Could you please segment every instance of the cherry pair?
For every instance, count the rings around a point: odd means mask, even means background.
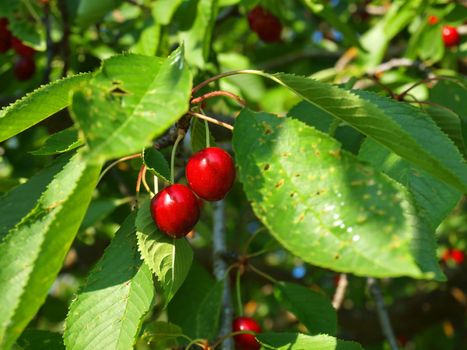
[[[5,18],[0,18],[0,53],[4,53],[12,49],[14,50],[19,57],[15,61],[13,70],[15,77],[19,80],[28,80],[35,73],[36,67],[33,57],[35,53],[34,49],[30,47],[25,45],[21,40],[13,36],[8,27],[8,20]]]
[[[151,213],[154,220],[159,229],[168,235],[175,238],[181,238],[190,232],[199,219],[202,199],[209,201],[216,201],[224,198],[233,185],[235,178],[235,167],[231,156],[225,151],[216,147],[209,147],[194,154],[189,160],[186,167],[186,176],[189,187],[181,184],[174,184],[167,187],[154,196],[151,202]]]
[[[444,25],[442,28],[442,39],[445,46],[446,47],[453,47],[459,45],[460,41],[460,35],[456,27],[449,25]],[[431,25],[435,25],[439,22],[439,18],[437,16],[431,15],[429,16],[428,17],[428,23]]]

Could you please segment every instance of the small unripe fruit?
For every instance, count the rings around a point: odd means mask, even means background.
[[[202,150],[193,155],[189,160],[186,167],[186,177],[190,187],[199,197],[208,201],[216,201],[224,198],[231,188],[235,179],[235,166],[232,158],[227,152],[220,148],[215,147],[211,147]]]
[[[200,210],[197,197],[194,194],[187,186],[180,184],[174,184],[167,187],[154,196],[150,205],[151,212],[153,219],[157,226],[161,231],[174,238],[181,238],[188,234],[199,220]]]
[[[458,45],[460,41],[460,36],[456,28],[452,26],[447,25],[442,28],[442,36],[444,44],[447,47],[453,47]]]
[[[25,57],[31,57],[35,54],[36,50],[26,45],[19,39],[15,37],[13,37],[11,43],[12,47],[18,55]]]
[[[259,342],[256,339],[254,335],[250,334],[239,334],[234,336],[234,339],[237,350],[259,350],[261,346]],[[233,332],[244,331],[251,331],[255,333],[260,333],[261,329],[260,325],[253,319],[248,317],[236,317],[233,322]]]
[[[260,6],[257,6],[251,10],[248,15],[248,20],[250,27],[264,42],[271,43],[280,41],[282,29],[282,25],[278,18],[271,13],[267,10]]]
[[[0,53],[4,53],[8,51],[11,47],[11,43],[12,37],[11,33],[8,28],[8,20],[5,18],[0,18]]]
[[[13,70],[16,78],[21,81],[27,80],[31,78],[34,74],[36,69],[36,66],[34,61],[33,58],[29,57],[19,57],[15,62]]]
[[[434,25],[438,23],[439,22],[439,18],[437,16],[431,15],[429,16],[428,17],[428,22],[430,25]]]

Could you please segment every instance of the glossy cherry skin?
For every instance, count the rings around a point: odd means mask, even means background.
[[[8,28],[8,20],[5,18],[0,18],[0,53],[3,53],[8,51],[11,47],[11,43],[12,37],[11,33]]]
[[[458,45],[460,41],[460,36],[456,28],[452,26],[447,25],[442,28],[442,36],[444,44],[447,47],[453,47]]]
[[[30,57],[19,57],[15,62],[13,70],[16,78],[21,81],[27,80],[31,78],[34,74],[36,69],[36,66],[34,60]]]
[[[256,340],[254,335],[250,334],[239,334],[234,336],[235,345],[237,350],[259,350],[261,346],[259,342]],[[257,333],[261,333],[261,328],[259,324],[253,319],[248,317],[236,317],[233,322],[233,332],[244,331],[251,331]]]
[[[199,197],[208,201],[216,201],[224,198],[231,188],[235,179],[235,166],[232,158],[227,152],[220,148],[215,147],[211,147],[202,150],[194,154],[189,160],[186,167],[186,177],[190,187]]]
[[[257,6],[251,10],[248,15],[248,20],[250,27],[264,42],[271,43],[280,41],[282,29],[282,25],[278,18],[261,6]]]
[[[181,238],[188,234],[199,220],[200,210],[197,197],[194,194],[187,186],[180,184],[173,184],[160,191],[151,201],[150,208],[153,219],[159,229],[171,237],[176,238]]]
[[[465,258],[465,256],[464,252],[458,249],[452,249],[450,252],[450,258],[458,265],[462,264]]]
[[[11,43],[12,47],[18,55],[25,57],[31,57],[35,54],[36,50],[26,45],[19,39],[15,37],[13,37]]]

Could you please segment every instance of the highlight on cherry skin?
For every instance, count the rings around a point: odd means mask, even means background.
[[[225,197],[232,187],[235,180],[235,166],[232,157],[223,149],[216,147],[208,147],[194,154],[189,160],[186,166],[186,177],[189,185],[193,192],[201,198],[208,201],[216,201]]]
[[[260,326],[253,318],[245,317],[238,317],[233,320],[232,328],[233,332],[246,331],[251,331],[255,333],[260,333],[262,330]],[[237,350],[259,350],[261,347],[260,343],[258,342],[253,334],[238,334],[234,336],[234,340]]]
[[[150,209],[152,217],[155,223],[160,230],[169,236],[175,238],[182,238],[190,232],[199,220],[200,210],[198,199],[188,186],[180,184],[174,184],[165,188],[154,196],[150,204]]]
[[[448,25],[444,25],[442,29],[442,36],[444,44],[447,47],[452,47],[457,46],[460,42],[460,35],[456,27],[455,27]]]

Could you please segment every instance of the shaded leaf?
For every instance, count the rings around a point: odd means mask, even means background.
[[[65,350],[65,347],[63,343],[62,334],[43,330],[30,329],[26,329],[22,334],[18,340],[16,344],[22,348],[20,349],[27,350]]]
[[[224,280],[217,282],[205,296],[199,307],[197,314],[196,313],[197,338],[212,340],[218,335],[218,331],[222,307],[222,303],[224,286]]]
[[[206,140],[206,129],[205,122],[200,120],[197,118],[192,118],[192,122],[190,130],[191,136],[191,144],[192,152],[195,153],[207,147]],[[210,144],[211,148],[215,146],[215,141],[211,133],[209,133]]]
[[[165,181],[171,183],[170,176],[170,170],[169,165],[163,154],[151,146],[150,148],[145,149],[143,156],[143,161],[147,168],[149,170],[155,175],[161,178]]]
[[[310,336],[298,333],[261,333],[256,336],[260,343],[267,349],[290,350],[363,350],[363,347],[358,343],[350,341],[345,341],[334,338],[327,335],[322,335]]]
[[[67,128],[48,137],[45,141],[43,145],[37,150],[30,152],[31,154],[36,155],[54,155],[54,154],[67,152],[76,148],[82,145],[83,141],[78,138],[78,130],[71,128]]]
[[[154,347],[158,349],[166,349],[171,348],[178,347],[178,343],[177,339],[184,336],[182,329],[178,326],[174,324],[167,322],[160,321],[156,321],[148,324],[145,328],[142,338],[143,340],[152,346],[151,349]]]

